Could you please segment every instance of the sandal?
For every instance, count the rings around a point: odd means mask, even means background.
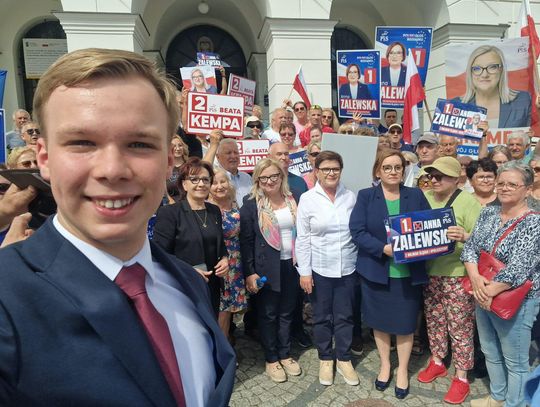
[[[419,356],[423,355],[424,351],[422,340],[421,341],[420,337],[415,335],[414,337],[412,350],[411,353],[412,355]]]

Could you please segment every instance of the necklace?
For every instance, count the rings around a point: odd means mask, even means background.
[[[205,208],[204,210],[204,222],[203,220],[199,215],[197,212],[198,211],[193,210],[193,214],[194,212],[195,214],[200,221],[203,228],[206,228],[207,226],[207,212]]]

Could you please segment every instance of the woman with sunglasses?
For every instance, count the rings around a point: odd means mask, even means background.
[[[205,202],[209,194],[214,175],[212,165],[195,157],[191,157],[180,169],[178,184],[180,192],[180,199],[178,203],[160,207],[157,212],[153,241],[170,253],[194,267],[208,283],[214,312],[217,318],[219,310],[221,291],[223,287],[222,279],[229,271],[227,249],[224,242],[221,211],[218,206]]]
[[[258,162],[253,171],[253,185],[251,193],[242,206],[240,212],[240,243],[246,287],[249,292],[257,295],[258,324],[266,362],[266,373],[274,383],[287,381],[287,375],[298,376],[302,371],[299,364],[290,356],[291,327],[299,286],[298,275],[294,266],[296,262],[295,250],[297,205],[288,187],[287,176],[279,162],[266,157]],[[266,277],[266,283],[261,282],[261,277]]]
[[[483,209],[469,240],[465,244],[461,257],[471,281],[473,290],[471,298],[475,301],[476,320],[482,351],[484,353],[490,382],[490,394],[485,398],[471,401],[471,407],[502,406],[514,407],[526,405],[524,397],[525,380],[529,374],[529,352],[531,336],[531,328],[537,316],[539,308],[540,276],[540,214],[532,212],[528,204],[527,198],[535,181],[532,168],[517,161],[510,161],[499,168],[495,186],[501,206],[489,206]],[[533,285],[516,314],[510,319],[502,319],[490,310],[493,298],[504,291],[515,288],[523,284],[527,280],[532,281]],[[478,265],[481,251],[492,252],[495,244],[514,222],[524,217],[496,248],[494,256],[505,265],[488,285],[485,278],[478,273]]]
[[[499,48],[489,45],[482,45],[474,50],[469,57],[466,68],[466,93],[459,99],[464,103],[474,104],[487,108],[487,119],[490,128],[528,127],[531,123],[531,95],[527,92],[510,89],[508,82],[507,65],[503,53]]]
[[[331,108],[323,108],[321,118],[321,126],[324,127],[328,127],[332,128],[333,132],[337,132],[339,128],[340,125],[336,115],[333,109]]]
[[[428,366],[418,374],[418,382],[429,383],[448,374],[443,361],[449,352],[448,345],[450,340],[452,357],[455,368],[455,374],[443,401],[452,404],[461,404],[471,392],[466,373],[474,367],[474,301],[461,285],[461,278],[466,275],[465,267],[460,260],[463,244],[467,241],[481,210],[481,204],[469,193],[458,189],[461,166],[458,160],[452,157],[441,157],[423,168],[427,172],[433,188],[424,194],[433,209],[448,207],[453,209],[457,226],[448,227],[447,235],[449,239],[457,241],[454,252],[426,262],[430,281],[424,290],[424,309],[431,356]]]
[[[8,157],[7,164],[8,169],[36,169],[38,168],[37,164],[36,151],[33,147],[17,147],[12,150]]]
[[[395,395],[401,400],[409,394],[408,364],[412,349],[417,317],[421,304],[422,285],[428,282],[424,262],[417,262],[406,264],[396,264],[393,260],[392,246],[387,243],[387,233],[385,221],[390,215],[429,209],[429,204],[420,190],[403,186],[402,182],[406,161],[400,151],[391,149],[384,149],[378,153],[373,169],[373,176],[380,180],[379,185],[359,191],[356,204],[351,214],[350,227],[352,238],[358,249],[356,270],[360,275],[362,296],[361,301],[362,317],[364,324],[372,328],[380,360],[380,367],[375,382],[376,390],[383,391],[388,388],[392,379],[392,371],[390,359],[391,335],[396,335],[397,350],[399,363],[396,376]]]
[[[317,157],[321,151],[321,145],[320,141],[313,140],[307,145],[306,149],[308,160],[313,170],[306,174],[302,176],[307,185],[308,189],[312,189],[317,181],[317,178],[315,174],[315,161]]]

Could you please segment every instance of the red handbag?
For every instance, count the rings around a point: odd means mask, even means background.
[[[503,291],[493,298],[490,308],[492,312],[501,318],[507,320],[513,317],[520,307],[525,297],[532,287],[532,282],[526,279],[526,282],[520,286],[509,290]],[[515,227],[521,221],[532,212],[528,212],[516,220],[503,234],[495,243],[490,253],[482,250],[478,263],[478,270],[480,275],[484,276],[487,280],[491,281],[502,268],[506,265],[495,257],[495,252],[498,246]],[[464,277],[461,282],[466,292],[472,293],[472,283],[468,277]]]

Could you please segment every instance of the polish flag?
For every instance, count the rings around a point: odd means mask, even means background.
[[[304,102],[307,106],[308,110],[311,105],[308,95],[306,86],[302,70],[302,67],[300,66],[299,70],[295,77],[293,84],[293,88],[300,96]]]
[[[538,85],[537,81],[538,73],[536,64],[540,51],[540,40],[536,31],[535,24],[532,15],[530,5],[528,0],[522,0],[518,25],[519,23],[520,37],[529,37],[529,60],[528,73],[529,77],[528,90],[532,97],[531,116],[531,125],[536,125],[539,121],[538,113],[535,102],[538,91]]]
[[[403,141],[410,144],[412,141],[412,132],[420,127],[419,122],[417,105],[425,99],[425,93],[411,50],[409,49],[407,60],[407,65],[405,87],[404,109],[403,116]]]

